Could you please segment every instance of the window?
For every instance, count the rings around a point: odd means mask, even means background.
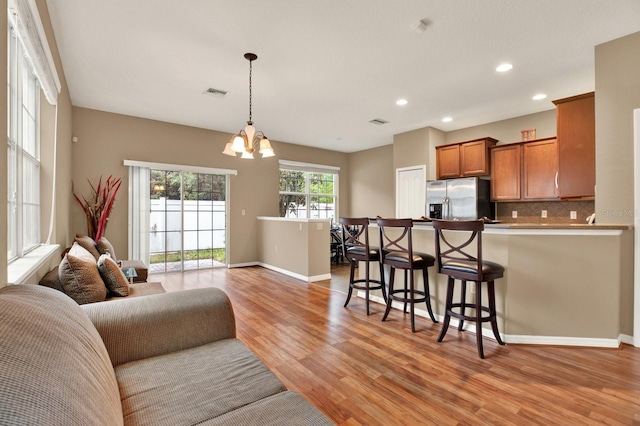
[[[301,218],[322,218],[335,219],[337,213],[338,197],[338,176],[339,168],[330,166],[324,166],[280,160],[279,211],[280,217]]]
[[[9,21],[8,30],[8,173],[7,179],[8,188],[8,234],[8,260],[10,261],[25,254],[40,244],[40,201],[39,185],[40,181],[39,116],[39,101],[40,87],[32,66],[25,55],[22,44],[13,30],[13,25]]]

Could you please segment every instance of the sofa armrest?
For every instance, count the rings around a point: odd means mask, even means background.
[[[236,337],[235,319],[230,300],[224,292],[216,288],[204,288],[152,295],[141,297],[89,304],[81,306],[96,327],[104,342],[114,367],[132,361],[177,351],[224,339]]]

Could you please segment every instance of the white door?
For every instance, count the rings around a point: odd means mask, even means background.
[[[396,169],[396,218],[418,218],[426,214],[426,165],[416,166]]]

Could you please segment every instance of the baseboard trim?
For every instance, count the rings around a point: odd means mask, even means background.
[[[627,343],[633,345],[633,336],[621,335],[616,339],[580,337],[548,336],[510,335],[501,333],[500,336],[502,340],[509,344],[521,344],[542,345],[565,346],[598,347],[603,348],[618,348],[621,343]],[[495,340],[492,330],[482,328],[483,337]],[[425,309],[415,309],[415,315],[420,317],[429,318],[428,313]],[[370,295],[370,301],[384,305],[384,299],[380,296]],[[464,330],[475,334],[475,324],[465,323]],[[459,321],[453,317],[450,322],[450,330],[457,328]],[[392,302],[392,308],[402,310],[404,305],[399,302]],[[364,291],[358,291],[357,296],[361,298],[365,297]],[[442,323],[443,317],[439,315],[435,315],[436,319]]]
[[[271,265],[259,262],[255,264],[264,268],[272,270],[283,274],[306,282],[314,282],[323,280],[327,280],[331,279],[331,274],[325,274],[313,276],[307,276],[290,271]]]

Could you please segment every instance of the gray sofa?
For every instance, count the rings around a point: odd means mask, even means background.
[[[325,425],[332,424],[325,416],[298,393],[287,390],[283,384],[236,336],[234,315],[230,301],[221,290],[210,288],[152,295],[80,306],[63,293],[38,285],[13,285],[0,289],[0,424],[5,425],[261,425]]]

